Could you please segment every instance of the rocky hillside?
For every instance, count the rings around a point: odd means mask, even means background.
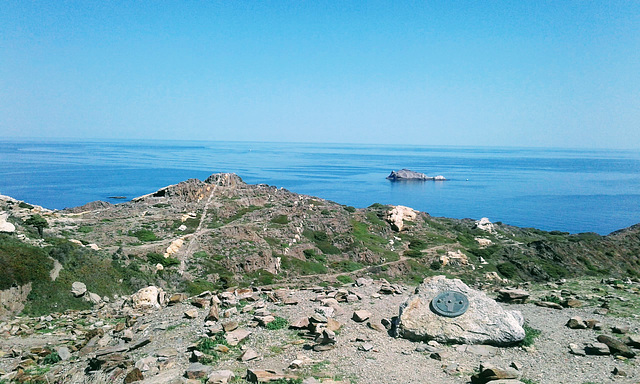
[[[296,194],[281,188],[265,185],[249,185],[233,174],[214,174],[204,181],[192,179],[121,204],[95,202],[62,211],[51,211],[6,197],[0,198],[0,207],[7,222],[15,228],[11,234],[0,235],[0,291],[13,289],[14,293],[3,300],[4,314],[21,310],[35,315],[68,308],[84,309],[92,303],[77,303],[69,293],[71,282],[84,282],[96,301],[115,294],[130,293],[149,284],[194,295],[207,290],[217,291],[236,286],[303,286],[311,284],[338,285],[353,282],[357,277],[366,276],[416,284],[426,276],[441,274],[459,278],[470,284],[506,284],[510,281],[546,281],[585,275],[637,278],[640,264],[640,225],[603,236],[591,233],[577,234],[543,231],[481,220],[437,218],[408,208],[375,204],[365,209],[357,209],[314,197]],[[44,219],[42,239],[33,217]],[[24,309],[19,306],[25,296],[29,298]],[[47,275],[55,270],[55,278]]]

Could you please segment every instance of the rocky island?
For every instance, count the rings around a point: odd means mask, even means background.
[[[391,172],[387,179],[393,181],[445,181],[446,179],[445,177],[440,175],[433,177],[427,176],[426,174],[412,171],[407,169],[402,169],[398,171],[391,171]]]
[[[360,209],[266,185],[247,185],[235,174],[215,174],[204,180],[191,179],[120,204],[95,202],[71,209],[53,211],[0,195],[0,378],[0,383],[312,383],[339,384],[366,383],[539,383],[639,382],[640,368],[635,358],[640,346],[640,274],[640,225],[602,236],[591,233],[576,234],[515,227],[484,218],[480,220],[440,218],[407,207],[376,204]]]

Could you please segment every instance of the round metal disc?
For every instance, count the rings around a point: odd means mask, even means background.
[[[465,313],[469,306],[468,298],[462,293],[454,291],[444,291],[436,296],[431,302],[431,308],[436,314],[447,317],[456,317]]]

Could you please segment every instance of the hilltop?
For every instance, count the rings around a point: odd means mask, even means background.
[[[308,286],[314,284],[335,285],[353,282],[358,277],[366,276],[417,285],[426,276],[441,274],[459,278],[471,285],[511,284],[526,281],[549,281],[580,276],[624,277],[637,278],[640,259],[640,224],[602,237],[594,233],[573,234],[517,227],[481,220],[440,218],[408,208],[376,204],[360,209],[262,184],[249,186],[234,174],[215,174],[204,180],[191,179],[120,204],[96,202],[60,211],[52,211],[8,198],[0,199],[0,207],[17,230],[13,236],[3,235],[1,262],[40,265],[27,273],[11,275],[12,268],[4,268],[0,290],[34,281],[35,285],[31,298],[46,297],[53,300],[27,302],[26,313],[43,314],[56,309],[53,304],[79,306],[66,297],[71,281],[85,281],[89,290],[103,296],[118,293],[130,293],[151,283],[168,290],[195,294],[238,286]],[[49,223],[41,240],[34,227],[25,223],[33,214],[41,215]],[[54,286],[38,284],[56,262],[61,268]],[[19,262],[8,258],[7,249],[19,249],[24,256]]]

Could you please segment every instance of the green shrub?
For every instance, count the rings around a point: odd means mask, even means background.
[[[333,245],[330,240],[328,235],[324,232],[320,231],[313,231],[306,229],[303,231],[303,235],[313,241],[318,248],[325,254],[339,254],[342,252],[338,248]]]
[[[152,231],[145,229],[141,229],[134,232],[129,231],[128,235],[134,237],[143,242],[147,242],[159,240],[159,238]]]
[[[496,267],[499,272],[505,277],[508,278],[512,278],[516,276],[517,274],[517,269],[515,265],[509,262],[503,262],[505,263],[498,264]]]
[[[48,365],[56,364],[62,360],[58,353],[56,352],[52,352],[43,358],[42,363]]]
[[[356,212],[356,208],[352,206],[345,206],[344,209],[348,212],[352,213]]]
[[[14,284],[21,286],[30,282],[45,282],[49,280],[49,271],[53,268],[53,263],[48,257],[47,253],[41,248],[26,244],[8,235],[1,234],[0,237],[0,290],[8,289]]]
[[[151,252],[146,255],[147,259],[150,263],[154,265],[159,264],[166,268],[173,266],[180,265],[180,260],[179,260],[175,258],[168,257],[166,258],[162,255],[157,253]]]
[[[281,224],[288,224],[289,222],[287,215],[280,215],[273,217],[271,220],[272,223]]]
[[[302,275],[309,275],[322,274],[327,273],[328,269],[324,264],[314,261],[301,260],[296,258],[282,255],[281,258],[281,265],[284,270],[288,270],[295,271]]]
[[[344,284],[352,284],[354,281],[352,277],[348,275],[340,275],[335,278],[338,280],[338,281]]]
[[[280,317],[276,316],[274,320],[266,325],[265,328],[269,330],[277,330],[286,328],[289,324],[287,320],[287,319]]]
[[[349,260],[343,260],[336,262],[332,263],[331,267],[338,271],[347,272],[352,272],[358,270],[359,270],[365,267],[363,264]]]
[[[81,226],[78,228],[78,232],[83,233],[89,233],[93,231],[93,227],[89,226]]]
[[[17,205],[21,208],[29,209],[33,209],[34,208],[33,206],[29,204],[24,202],[21,202]]]
[[[190,296],[194,296],[206,291],[216,291],[216,285],[208,281],[200,279],[196,279],[192,281],[187,281],[185,284],[185,289],[186,293]]]
[[[255,271],[247,274],[248,279],[252,280],[251,283],[254,284],[256,283],[260,285],[269,285],[274,283],[275,275],[263,269],[259,269]]]
[[[442,264],[437,260],[433,260],[430,265],[430,269],[435,270],[440,270],[442,266]]]
[[[427,244],[423,241],[419,239],[412,239],[409,244],[409,249],[419,251],[423,250],[427,248]]]

